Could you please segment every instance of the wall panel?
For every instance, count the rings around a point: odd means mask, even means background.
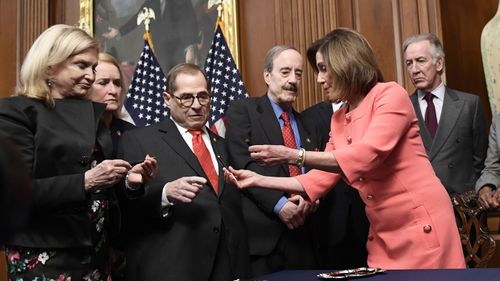
[[[485,81],[483,66],[481,57],[480,40],[481,33],[484,26],[495,14],[498,6],[498,0],[486,0],[480,1],[481,5],[474,1],[460,0],[440,0],[443,34],[443,43],[446,55],[446,69],[447,85],[454,88],[479,95],[486,112],[488,123],[491,119],[491,113]]]
[[[15,86],[17,69],[15,57],[17,52],[16,36],[17,24],[17,6],[16,1],[0,1],[0,51],[0,60],[2,63],[2,67],[0,67],[0,97],[9,96],[13,91]]]
[[[305,56],[307,48],[311,43],[320,38],[336,27],[347,27],[355,29],[362,33],[371,43],[386,80],[394,80],[412,91],[411,84],[406,75],[402,60],[401,46],[402,42],[407,36],[417,33],[431,31],[441,35],[439,19],[428,17],[439,14],[439,7],[434,0],[276,0],[271,1],[253,0],[255,1],[240,1],[240,28],[243,62],[241,66],[245,84],[252,96],[264,94],[266,87],[262,78],[262,63],[266,51],[275,44],[289,44],[295,47]],[[301,95],[296,104],[296,108],[300,110],[323,100],[323,96],[315,81],[315,77],[311,67],[306,63]],[[254,41],[254,33],[259,34],[259,39]],[[251,53],[252,61],[244,57]],[[262,14],[268,15],[263,18]]]

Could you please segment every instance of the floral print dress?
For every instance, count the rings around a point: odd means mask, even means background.
[[[7,258],[9,281],[25,281],[29,280],[44,281],[64,281],[79,280],[92,281],[111,280],[109,273],[109,269],[106,262],[108,255],[108,246],[106,225],[107,221],[107,214],[108,200],[92,200],[89,209],[89,215],[93,244],[94,248],[56,249],[42,249],[13,246],[6,246],[5,250]],[[74,270],[61,272],[57,270],[59,268],[74,268]]]
[[[108,262],[109,246],[108,236],[109,208],[108,194],[113,191],[106,189],[97,190],[90,194],[90,199],[88,205],[88,215],[91,238],[93,247],[65,248],[36,248],[17,246],[6,246],[5,251],[7,258],[9,281],[69,281],[73,280],[96,281],[109,281],[111,280]],[[104,159],[97,145],[94,149],[94,161],[92,161],[91,168],[95,167],[97,163]]]

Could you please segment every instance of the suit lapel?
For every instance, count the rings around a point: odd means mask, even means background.
[[[272,107],[268,98],[266,95],[257,100],[257,111],[259,115],[259,121],[263,129],[264,134],[265,134],[269,141],[269,143],[275,144],[279,144],[284,145],[284,142],[281,131],[281,128],[277,120]]]
[[[455,126],[461,111],[463,107],[463,101],[459,99],[457,95],[452,91],[446,88],[443,103],[442,113],[441,114],[438,127],[431,150],[429,154],[430,161],[436,156],[443,145],[445,143],[451,132]]]
[[[270,102],[268,96],[264,95],[257,100],[257,111],[259,115],[260,113],[259,119],[260,125],[261,123],[263,133],[265,134],[268,140],[268,144],[284,145],[284,142],[280,126],[277,120]],[[289,170],[287,165],[281,165],[282,170],[288,175],[289,174]]]
[[[105,159],[111,159],[113,155],[113,145],[109,128],[107,128],[104,122],[101,118],[105,110],[105,105],[98,103],[92,103],[94,110],[94,119],[96,131],[96,135],[97,143],[100,147]]]
[[[420,134],[427,154],[429,155],[430,151],[432,147],[433,140],[428,129],[427,128],[423,117],[421,111],[420,105],[418,100],[418,96],[417,92],[414,92],[410,97],[412,103],[418,120],[420,130]]]
[[[294,110],[293,112],[295,117],[296,122],[297,120],[297,125],[299,132],[300,137],[302,146],[305,149],[310,151],[318,148],[319,147],[315,147],[314,143],[313,143],[311,134],[307,128],[307,126],[304,122],[302,117],[299,113]]]
[[[169,119],[168,119],[162,123],[159,129],[159,132],[162,139],[171,147],[173,151],[186,161],[186,162],[200,177],[208,178],[205,174],[197,158],[189,147],[184,140],[178,130],[175,124]],[[207,184],[211,186],[209,182]]]
[[[223,174],[223,165],[228,165],[228,157],[226,153],[225,146],[222,140],[222,138],[218,138],[214,133],[209,130],[208,130],[211,143],[212,147],[214,151],[215,155],[219,162],[218,165],[218,176],[219,174],[218,181],[218,196],[221,196],[225,188],[225,182]]]

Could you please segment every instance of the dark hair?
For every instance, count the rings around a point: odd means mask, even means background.
[[[333,77],[335,89],[342,93],[342,96],[356,95],[360,94],[365,95],[379,82],[383,82],[383,76],[377,63],[372,49],[367,40],[359,33],[353,30],[345,28],[338,28],[329,33],[328,35],[316,42],[319,46],[317,52],[321,53],[324,59],[328,71]],[[312,47],[316,48],[314,43]],[[317,68],[315,64],[313,68]],[[316,62],[314,57],[314,63]]]
[[[328,37],[334,32],[332,31],[323,37],[319,39],[312,43],[312,44],[307,50],[307,59],[309,63],[315,72],[319,72],[318,71],[316,63],[316,54],[321,46],[322,45],[326,42]]]
[[[210,93],[210,84],[205,74],[202,69],[198,66],[194,64],[186,63],[181,63],[171,68],[166,77],[166,89],[165,91],[170,94],[172,94],[176,89],[176,79],[179,74],[190,74],[194,75],[198,73],[202,74],[206,82],[207,86],[207,92]]]

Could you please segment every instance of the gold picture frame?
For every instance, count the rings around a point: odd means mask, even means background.
[[[238,0],[209,0],[207,5],[217,5],[218,2],[222,2],[222,20],[224,23],[224,33],[234,59],[237,66],[239,66],[239,60],[240,56],[238,38],[238,29],[237,8]],[[80,0],[80,15],[79,26],[93,36],[94,36],[94,0]]]

